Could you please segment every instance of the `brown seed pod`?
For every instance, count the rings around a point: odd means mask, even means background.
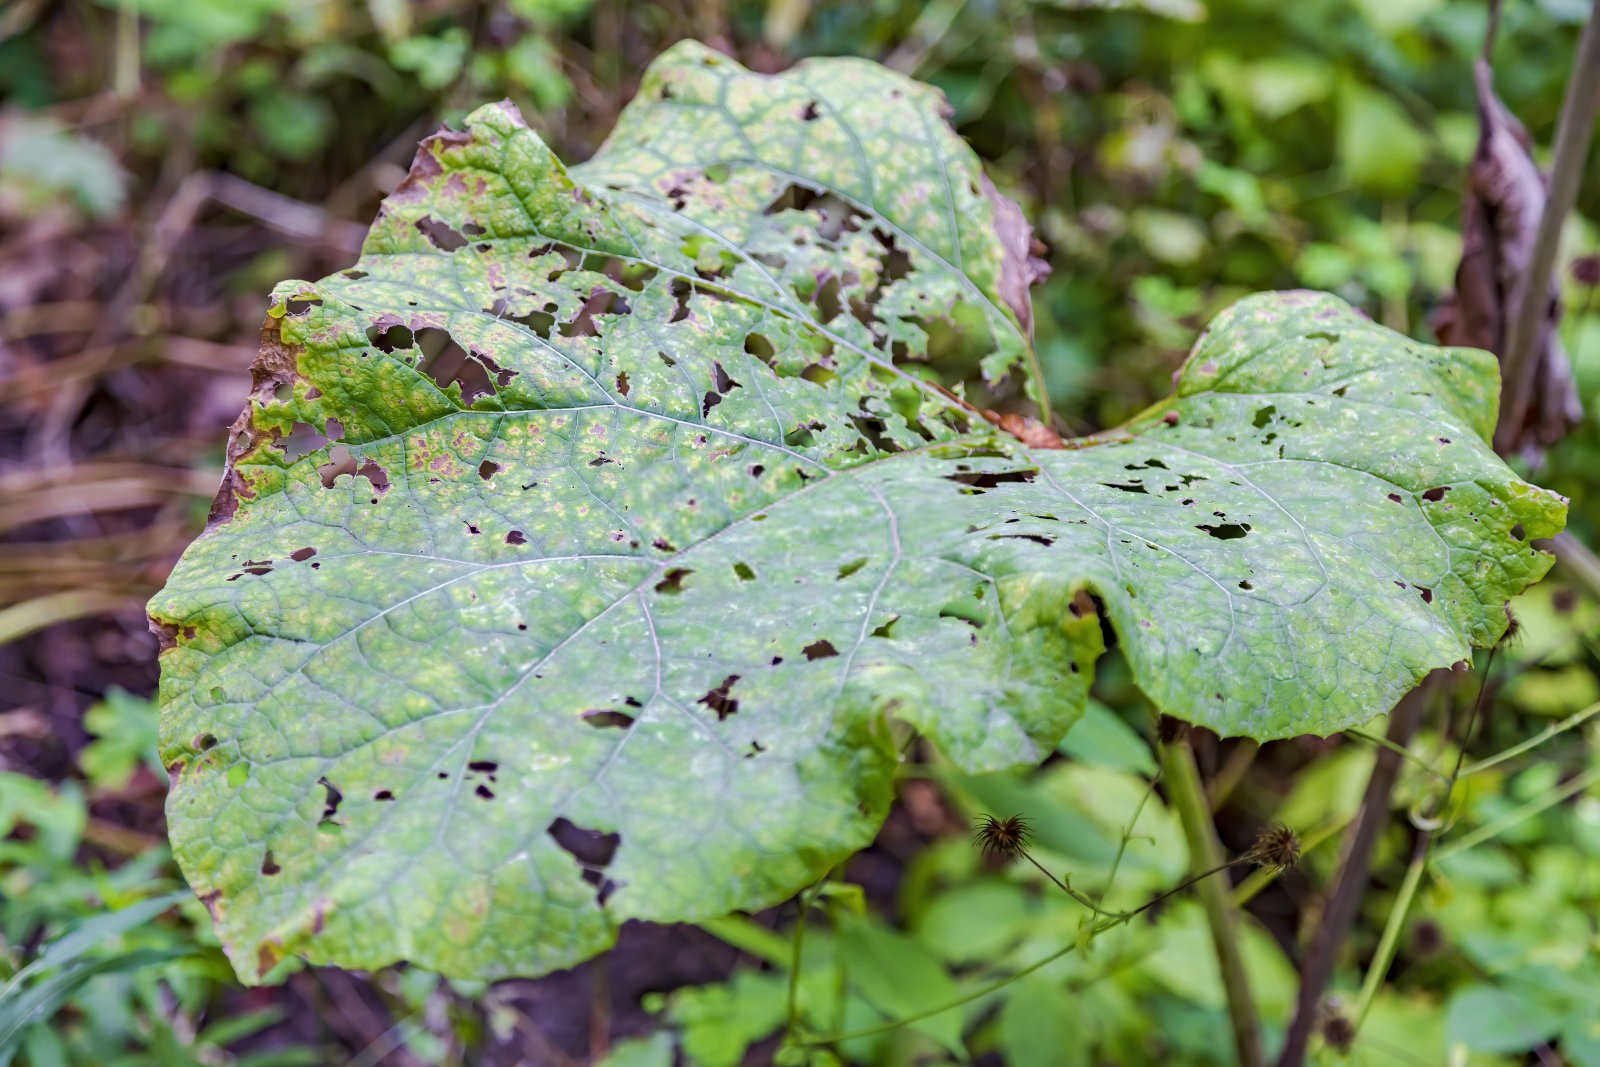
[[[1349,1018],[1339,1013],[1331,1013],[1322,1023],[1322,1035],[1329,1047],[1339,1053],[1347,1053],[1353,1044],[1356,1034],[1355,1027]]]
[[[992,815],[985,815],[974,832],[974,840],[986,856],[1010,858],[1021,854],[1026,848],[1031,836],[1031,823],[1021,814],[1014,814],[1004,819],[999,819]]]
[[[1272,825],[1259,833],[1247,854],[1248,858],[1258,866],[1285,869],[1293,868],[1298,862],[1300,855],[1300,842],[1294,831],[1285,825]]]

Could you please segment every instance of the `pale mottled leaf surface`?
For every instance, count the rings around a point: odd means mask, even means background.
[[[247,981],[285,953],[360,968],[406,959],[456,975],[537,974],[600,952],[625,918],[691,919],[774,903],[871,839],[887,808],[896,756],[887,719],[909,721],[973,772],[1042,759],[1080,713],[1102,640],[1091,592],[1102,601],[1142,687],[1169,714],[1254,738],[1336,730],[1382,711],[1428,669],[1456,661],[1503,629],[1502,602],[1549,566],[1528,543],[1560,527],[1561,499],[1518,481],[1486,447],[1498,381],[1485,353],[1423,347],[1370,323],[1331,297],[1288,293],[1247,299],[1218,320],[1181,372],[1175,397],[1122,430],[1069,450],[1033,451],[977,420],[912,365],[933,349],[1005,352],[1023,342],[1000,290],[1003,250],[975,160],[940,123],[932,91],[857,61],[818,61],[763,79],[693,45],[664,56],[597,159],[568,172],[504,105],[424,143],[408,180],[389,198],[353,271],[276,290],[249,406],[235,429],[212,527],[188,551],[150,610],[162,642],[163,758],[174,778],[168,811],[176,855]],[[961,211],[933,211],[941,189]]]

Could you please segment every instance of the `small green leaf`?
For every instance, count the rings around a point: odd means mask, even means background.
[[[1155,776],[1157,768],[1149,743],[1121,717],[1098,701],[1092,699],[1087,702],[1082,716],[1061,741],[1058,750],[1085,762],[1098,764],[1116,770],[1130,771],[1148,776]]]
[[[775,904],[872,839],[887,810],[897,757],[887,717],[915,726],[967,773],[1039,762],[1082,712],[1107,616],[1138,683],[1162,712],[1256,739],[1335,731],[1386,709],[1428,671],[1500,636],[1504,602],[1550,566],[1530,544],[1560,528],[1565,502],[1516,478],[1487,447],[1499,384],[1491,355],[1417,345],[1322,295],[1251,297],[1219,316],[1179,373],[1175,396],[1116,431],[1057,450],[1023,446],[929,379],[919,359],[1013,374],[1027,358],[1027,229],[941,118],[938,92],[859,60],[816,60],[769,78],[687,43],[658,60],[598,155],[570,170],[502,103],[428,139],[375,222],[357,266],[316,283],[289,281],[274,291],[247,412],[235,426],[213,518],[149,608],[162,643],[162,738],[174,852],[242,978],[256,981],[285,956],[371,969],[401,958],[459,978],[541,973],[601,952],[625,919],[692,920]]]

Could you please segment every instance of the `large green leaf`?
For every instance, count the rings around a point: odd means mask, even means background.
[[[623,919],[685,920],[774,903],[871,839],[888,806],[895,753],[885,718],[911,723],[971,772],[1042,759],[1081,712],[1101,642],[1098,597],[1143,688],[1164,711],[1233,734],[1262,738],[1335,730],[1384,710],[1428,669],[1457,661],[1504,629],[1503,602],[1549,566],[1528,543],[1559,528],[1564,502],[1515,478],[1488,449],[1498,380],[1491,356],[1415,345],[1323,295],[1287,294],[1246,299],[1215,322],[1179,375],[1175,397],[1116,432],[1057,451],[1025,447],[925,380],[925,358],[1004,373],[1025,357],[1027,234],[1012,206],[986,192],[976,160],[940,121],[934,92],[857,60],[817,60],[770,79],[688,44],[660,59],[597,158],[568,172],[504,104],[424,142],[409,177],[386,202],[355,270],[278,288],[212,522],[149,608],[162,642],[162,740],[174,850],[243,978],[255,981],[283,953],[360,968],[406,959],[459,976],[541,973],[600,952]]]

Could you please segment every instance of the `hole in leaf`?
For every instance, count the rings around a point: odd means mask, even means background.
[[[771,365],[776,355],[776,350],[770,340],[760,333],[751,333],[745,336],[743,347],[744,351],[765,363]]]
[[[754,580],[756,576],[754,571],[745,562],[734,562],[733,569],[737,577],[742,581],[750,581]]]
[[[958,473],[943,476],[948,480],[979,490],[991,489],[1005,483],[1032,483],[1038,475],[1038,468],[1031,468],[1007,471],[988,471],[984,472],[962,471],[958,467]]]
[[[738,711],[738,700],[730,696],[731,687],[741,678],[736,674],[730,674],[717,686],[698,699],[697,703],[704,704],[716,713],[719,721],[724,720]]]
[[[626,729],[632,726],[635,721],[635,717],[614,709],[591,709],[582,713],[581,717],[586,724],[597,729],[606,728]]]
[[[451,253],[467,245],[467,238],[448,224],[436,219],[429,215],[418,220],[415,224],[416,229],[438,249],[447,253]]]
[[[366,335],[371,345],[386,353],[392,353],[398,350],[412,347],[414,340],[412,331],[403,324],[395,323],[381,329],[381,323],[367,328]]]
[[[342,793],[325,776],[318,779],[318,783],[325,791],[325,806],[321,818],[325,822],[331,820],[337,812],[343,798]]]
[[[484,480],[489,480],[500,468],[499,464],[487,459],[479,464],[478,471],[479,477]]]
[[[1422,493],[1422,497],[1426,500],[1432,502],[1437,502],[1441,500],[1449,490],[1450,486],[1438,486],[1426,490]]]
[[[692,569],[677,567],[668,570],[663,579],[654,586],[655,592],[667,595],[676,595],[683,591],[682,580],[693,573]]]
[[[891,638],[893,628],[900,618],[898,614],[891,617],[883,623],[876,627],[871,632],[871,636],[881,638]]]
[[[557,817],[546,830],[559,846],[586,867],[604,868],[611,862],[620,843],[620,833],[605,833],[579,827],[564,817]]]
[[[275,861],[272,849],[267,849],[264,855],[260,868],[260,873],[265,876],[273,876],[281,872],[281,868]]]
[[[513,529],[508,532],[505,537],[505,543],[509,545],[522,545],[527,543],[527,539],[522,531]]]
[[[310,546],[306,546],[296,550],[290,554],[291,561],[302,562],[316,555],[316,549]]]
[[[837,656],[838,652],[831,642],[826,639],[821,639],[807,646],[802,650],[808,661],[814,661],[826,658]]]
[[[1205,532],[1214,538],[1225,540],[1241,538],[1247,535],[1251,528],[1249,523],[1220,523],[1218,524],[1199,524],[1195,527]]]
[[[416,346],[423,353],[416,369],[434,381],[442,391],[447,391],[452,383],[458,386],[462,404],[470,404],[481,397],[494,395],[496,389],[481,358],[472,356],[443,329],[435,327],[426,327],[415,332]]]
[[[387,789],[380,789],[374,793],[373,800],[381,802],[394,801],[394,795],[392,791]]]
[[[1055,538],[1045,535],[1033,533],[1023,533],[1019,534],[995,534],[989,535],[988,540],[1007,539],[1015,539],[1024,540],[1036,543],[1042,546],[1049,547],[1055,543]]]

